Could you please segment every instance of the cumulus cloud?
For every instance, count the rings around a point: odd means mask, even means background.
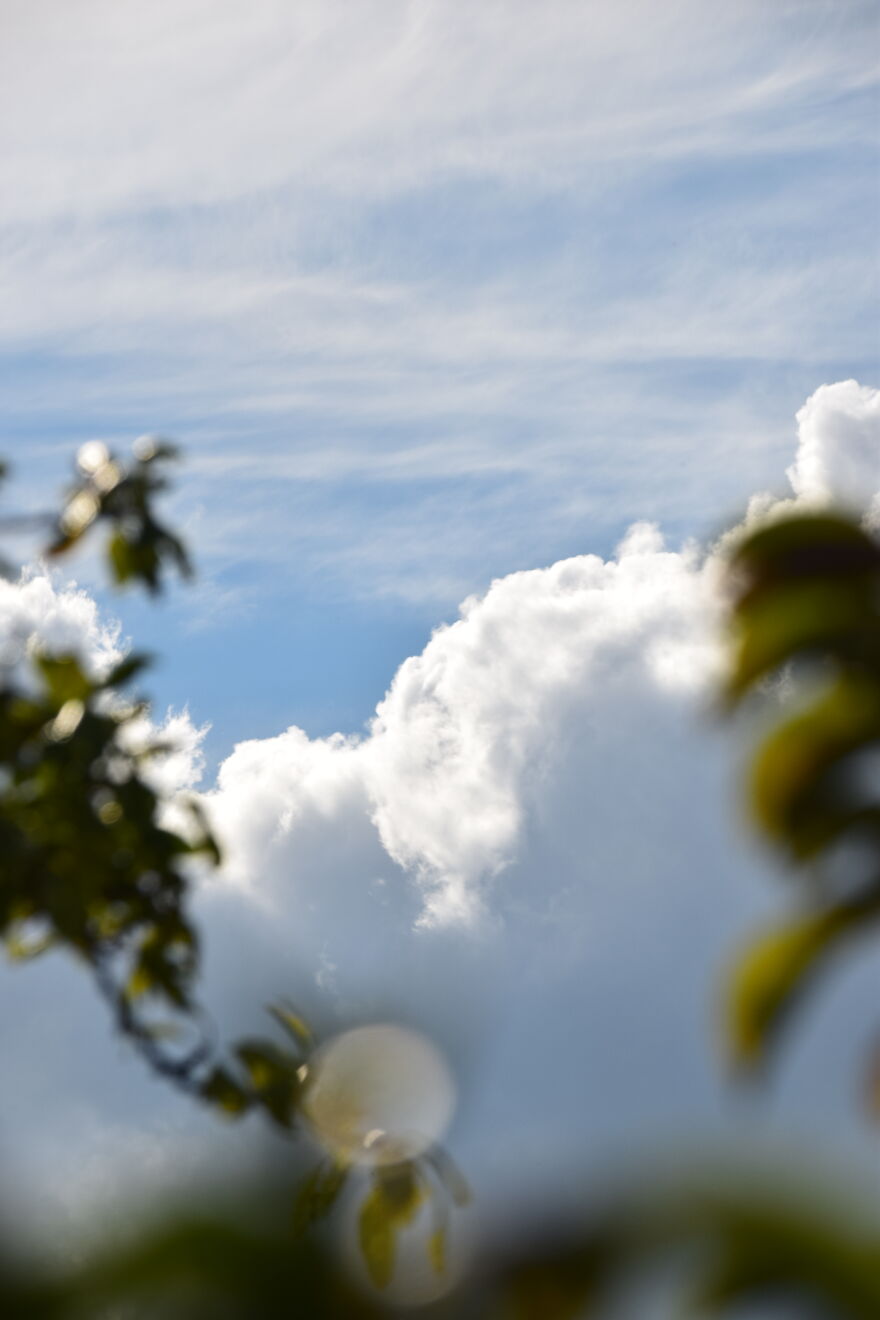
[[[880,444],[877,439],[880,428],[880,392],[851,380],[821,387],[815,392],[797,414],[800,442],[796,460],[787,473],[797,496],[808,501],[835,502],[865,511],[880,489]]]
[[[0,630],[6,663],[20,663],[27,650],[39,643],[58,653],[73,651],[79,653],[96,675],[106,673],[123,655],[119,626],[100,619],[97,605],[87,592],[71,584],[59,589],[48,576],[27,571],[18,582],[0,577]]]
[[[30,675],[29,657],[38,649],[57,654],[74,653],[94,677],[103,677],[129,650],[118,623],[102,618],[94,598],[74,583],[62,584],[59,577],[26,568],[18,581],[0,577],[0,661],[7,677],[27,683]],[[169,800],[182,791],[194,788],[201,778],[205,764],[202,744],[207,729],[195,727],[187,711],[168,710],[158,724],[147,712],[127,724],[122,734],[128,746],[135,748],[157,741],[168,744],[168,752],[154,758],[145,768],[145,775],[158,793]]]
[[[452,1139],[482,1187],[499,1196],[538,1169],[553,1177],[577,1155],[590,1160],[648,1134],[723,1122],[725,1100],[712,1055],[708,1005],[717,973],[738,935],[773,903],[766,865],[735,826],[729,740],[705,716],[720,661],[715,557],[690,546],[669,549],[656,527],[637,523],[608,561],[588,554],[498,580],[398,670],[366,736],[310,739],[299,728],[237,746],[204,798],[226,852],[224,869],[200,885],[196,913],[205,933],[207,999],[225,1030],[249,1025],[265,999],[292,992],[331,1022],[394,1014],[427,1028],[452,1050],[462,1078],[462,1114]],[[877,488],[878,394],[847,383],[818,390],[799,413],[800,442],[791,477],[799,499],[811,498],[821,477],[831,491]],[[795,1067],[794,1120],[809,1125],[849,1111],[843,1070],[821,1069],[809,1046]],[[154,1096],[131,1123],[189,1122]],[[87,1025],[102,1075],[118,1075],[96,1039],[92,1012]],[[78,603],[86,644],[101,636],[93,612]],[[129,1103],[139,1081],[135,1069],[120,1092]],[[118,1098],[93,1103],[118,1121]],[[831,1050],[848,1049],[847,1033],[835,1033]]]
[[[229,836],[230,875],[246,887],[265,884],[276,854],[290,858],[283,883],[297,891],[297,839],[323,822],[369,819],[387,856],[413,877],[423,905],[418,921],[423,925],[479,921],[489,883],[513,861],[531,813],[541,813],[542,787],[561,745],[572,735],[572,707],[589,712],[586,739],[606,747],[616,729],[626,741],[625,712],[637,697],[695,712],[718,671],[716,561],[693,546],[671,551],[657,528],[637,523],[608,562],[589,554],[497,580],[485,595],[464,601],[459,621],[436,632],[423,652],[403,663],[378,709],[367,739],[334,738],[311,741],[297,728],[269,741],[242,744],[224,764],[210,801],[220,832]],[[880,488],[880,392],[851,381],[819,388],[798,413],[799,444],[789,475],[798,501],[835,500],[867,506]]]
[[[254,999],[286,968],[295,979],[306,965],[346,1012],[404,997],[406,1013],[483,1051],[479,1105],[506,1116],[537,1160],[557,1119],[557,1146],[575,1139],[585,1087],[594,1096],[596,1131],[625,1139],[626,1125],[646,1122],[639,1069],[652,1069],[652,1122],[707,1114],[721,1102],[712,1072],[705,999],[734,938],[768,903],[767,870],[735,827],[729,741],[706,718],[706,705],[719,671],[717,560],[692,546],[669,549],[656,528],[638,523],[608,562],[589,554],[504,578],[463,605],[459,621],[436,632],[422,653],[403,663],[364,738],[308,739],[300,729],[240,746],[224,764],[207,802],[229,855],[225,875],[202,893],[204,920],[230,955],[231,914],[265,909],[268,938],[262,966],[242,973]],[[830,470],[855,471],[848,426],[870,435],[860,479],[870,484],[879,439],[873,392],[847,386],[817,392],[800,415],[799,471],[818,438]],[[527,1034],[534,1081],[510,1085]],[[583,1031],[601,1068],[570,1048],[572,1032]],[[494,1150],[482,1131],[479,1158],[502,1162],[507,1134]]]

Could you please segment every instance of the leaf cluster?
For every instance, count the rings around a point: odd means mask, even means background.
[[[727,997],[727,1030],[733,1062],[740,1071],[753,1074],[763,1069],[792,1010],[832,958],[880,918],[880,785],[870,771],[870,758],[880,747],[880,543],[847,517],[829,514],[794,514],[756,530],[741,543],[730,561],[732,664],[724,698],[731,709],[755,692],[767,696],[769,681],[782,691],[782,715],[765,734],[750,764],[747,793],[751,814],[761,832],[789,863],[797,880],[794,915],[755,938],[736,962]],[[847,847],[852,860],[843,876],[838,863]]]
[[[192,566],[184,544],[155,514],[154,500],[169,487],[163,466],[180,455],[175,445],[147,435],[136,442],[132,460],[123,463],[100,442],[94,440],[81,447],[77,459],[77,478],[68,492],[55,524],[47,553],[54,557],[68,552],[95,524],[107,525],[106,558],[111,579],[121,585],[139,582],[155,595],[161,590],[163,568],[172,564],[185,578],[192,575]]]
[[[119,1028],[155,1071],[232,1120],[256,1110],[287,1135],[297,1130],[315,1036],[291,1005],[277,1004],[269,1008],[286,1042],[254,1037],[240,1040],[220,1057],[196,999],[200,944],[187,912],[192,862],[216,866],[221,857],[195,799],[177,805],[189,811],[189,824],[176,830],[160,822],[162,803],[150,783],[149,763],[172,749],[157,742],[141,745],[136,734],[148,707],[122,694],[148,663],[144,656],[131,656],[98,679],[73,655],[35,651],[17,657],[0,689],[0,938],[12,958],[29,959],[53,947],[73,953],[90,968]],[[111,576],[118,585],[140,584],[157,593],[166,562],[188,575],[191,563],[181,541],[157,520],[152,502],[167,486],[162,464],[177,455],[173,446],[147,438],[137,443],[133,461],[124,465],[98,441],[82,446],[77,458],[78,476],[55,523],[48,554],[64,555],[101,523],[108,525],[107,556]],[[429,1164],[441,1171],[440,1186],[454,1185],[453,1200],[460,1199],[463,1181],[442,1151],[429,1158],[375,1171],[361,1214],[361,1240],[368,1267],[378,1284],[391,1279],[395,1234],[427,1197]],[[308,1180],[293,1212],[299,1231],[331,1210],[350,1172],[331,1161]],[[446,1203],[435,1193],[438,1221],[430,1241],[431,1258],[442,1268]]]
[[[423,1207],[429,1206],[432,1218],[432,1227],[425,1243],[429,1260],[436,1273],[442,1276],[446,1270],[450,1211],[452,1207],[464,1207],[470,1202],[471,1194],[468,1184],[446,1151],[435,1145],[419,1157],[388,1164],[379,1164],[367,1171],[361,1166],[357,1169],[337,1156],[320,1162],[302,1183],[294,1206],[293,1225],[295,1235],[299,1237],[322,1220],[332,1211],[355,1172],[366,1178],[367,1189],[358,1214],[358,1236],[359,1246],[371,1281],[379,1290],[389,1286],[394,1274],[398,1235],[414,1222]]]
[[[123,700],[119,690],[144,666],[142,658],[129,658],[102,679],[89,676],[76,656],[36,654],[27,686],[9,682],[0,689],[0,849],[3,860],[0,888],[0,935],[13,958],[28,958],[56,945],[74,952],[91,967],[128,1033],[150,1050],[156,1039],[151,1024],[138,1010],[139,1000],[152,999],[185,1013],[193,1010],[193,981],[197,964],[197,937],[186,915],[187,861],[200,855],[215,863],[219,853],[193,802],[190,838],[158,824],[159,801],[145,774],[146,763],[168,749],[158,744],[137,748],[131,725],[143,716],[143,705]]]
[[[148,664],[146,656],[131,655],[98,679],[74,655],[35,650],[14,655],[0,688],[0,938],[11,957],[25,960],[54,947],[72,952],[90,968],[120,1030],[157,1072],[228,1115],[259,1107],[284,1128],[292,1126],[301,1058],[267,1041],[241,1041],[228,1068],[214,1061],[215,1052],[195,996],[199,964],[199,940],[187,912],[192,864],[218,865],[220,854],[195,798],[176,803],[190,818],[177,829],[160,822],[162,804],[150,781],[150,763],[174,749],[155,740],[144,745],[140,732],[148,707],[123,692]],[[178,453],[167,443],[145,438],[136,443],[133,461],[122,464],[99,441],[83,445],[77,459],[79,478],[67,496],[46,553],[63,556],[100,523],[108,525],[107,555],[112,578],[120,585],[141,584],[154,593],[160,589],[166,560],[188,575],[191,564],[182,542],[157,520],[153,501],[167,486],[162,465]],[[279,1013],[288,1026],[295,1017]]]

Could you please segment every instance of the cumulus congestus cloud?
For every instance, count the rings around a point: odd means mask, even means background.
[[[589,554],[496,580],[484,596],[466,599],[457,622],[436,631],[424,651],[402,663],[376,713],[368,738],[309,739],[295,727],[274,739],[241,744],[223,765],[210,802],[219,832],[228,840],[230,882],[248,889],[267,888],[279,899],[302,883],[298,836],[310,842],[316,831],[358,833],[368,818],[386,855],[408,874],[421,902],[417,925],[473,924],[503,910],[504,882],[492,880],[514,861],[523,838],[539,822],[561,756],[579,731],[585,755],[616,761],[633,753],[633,770],[652,761],[642,728],[646,705],[694,715],[718,668],[716,560],[692,545],[670,550],[656,526],[635,524],[608,562]],[[837,499],[867,510],[880,483],[880,391],[845,382],[819,388],[799,412],[799,446],[789,475],[797,499],[812,503]],[[590,803],[584,802],[584,827],[590,818]],[[286,859],[276,879],[275,858]]]
[[[480,1168],[492,1167],[496,1185],[510,1178],[510,1142],[536,1167],[555,1169],[570,1148],[595,1153],[634,1134],[719,1119],[725,1104],[712,1047],[712,989],[734,942],[775,899],[766,862],[737,827],[734,740],[707,715],[723,656],[719,642],[718,558],[694,545],[670,549],[656,527],[636,523],[609,561],[588,554],[501,578],[399,668],[364,738],[309,739],[300,729],[241,745],[225,763],[207,802],[229,855],[223,879],[203,894],[205,920],[230,956],[223,932],[247,911],[268,952],[259,970],[247,974],[251,998],[271,991],[271,975],[312,976],[343,1014],[391,1004],[439,1033],[467,1042],[474,1064],[472,1117],[460,1139]],[[878,392],[847,382],[819,389],[799,412],[799,442],[792,471],[795,498],[812,504],[844,495],[867,509],[877,488]],[[820,1085],[804,1088],[801,1109],[843,1102]],[[226,975],[219,955],[213,978],[218,987]],[[752,516],[774,501],[757,497]],[[531,1065],[521,1070],[525,1040]]]
[[[736,829],[730,737],[705,716],[719,667],[717,560],[696,547],[668,548],[656,527],[637,523],[608,562],[589,554],[497,580],[398,669],[366,735],[311,739],[298,728],[236,746],[204,799],[227,855],[223,870],[200,887],[196,904],[206,950],[206,996],[224,1032],[253,1025],[269,996],[302,994],[331,1017],[398,1011],[459,1049],[464,1110],[453,1140],[489,1196],[513,1189],[533,1165],[553,1176],[573,1150],[587,1159],[645,1134],[721,1121],[725,1102],[711,1050],[710,1005],[713,982],[734,938],[774,901],[766,866]],[[4,988],[17,1016],[0,1043],[22,1084],[8,1120],[23,1135],[16,1158],[45,1202],[57,1176],[72,1142],[80,1168],[101,1169],[101,1128],[153,1133],[164,1152],[214,1141],[202,1121],[118,1053],[78,970],[49,961],[4,975]],[[797,500],[844,498],[867,510],[880,485],[880,392],[846,382],[818,389],[798,415],[800,440],[790,475]],[[2,617],[66,646],[75,640],[101,664],[121,645],[82,593],[33,577],[0,590]],[[791,1075],[802,1083],[793,1101],[803,1120],[850,1105],[807,1049]],[[183,715],[175,718],[182,751],[167,776],[169,790],[196,781],[200,737]],[[113,1139],[115,1181],[125,1141]],[[48,1032],[52,1048],[30,1057]]]

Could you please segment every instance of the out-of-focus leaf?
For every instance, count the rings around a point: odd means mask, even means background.
[[[431,1233],[428,1239],[427,1247],[429,1260],[435,1272],[439,1275],[443,1275],[446,1269],[447,1249],[447,1234],[445,1226],[440,1226]]]
[[[290,1035],[299,1047],[307,1051],[312,1049],[315,1044],[315,1038],[307,1022],[290,1007],[286,1004],[280,1002],[268,1006],[268,1011]]]
[[[852,885],[822,869],[823,856],[833,847],[855,840],[864,859],[866,845],[873,846],[878,863],[871,883],[880,879],[880,793],[866,775],[866,757],[880,749],[880,543],[849,518],[826,514],[796,514],[774,521],[747,536],[731,560],[733,666],[726,694],[731,705],[782,665],[793,664],[780,700],[800,705],[765,736],[750,767],[749,802],[752,817],[770,841],[782,850],[808,880],[811,905],[784,926],[758,939],[737,965],[727,1005],[733,1057],[742,1069],[758,1068],[793,1004],[844,936],[876,917],[876,900],[869,894],[853,902],[835,903],[840,893],[863,893],[865,873],[854,874]],[[810,687],[799,682],[802,660],[813,662]],[[818,894],[828,905],[816,912]]]
[[[349,1284],[336,1262],[313,1243],[293,1243],[288,1232],[260,1230],[255,1226],[194,1216],[163,1220],[121,1247],[106,1248],[73,1268],[48,1287],[26,1289],[26,1301],[47,1299],[46,1309],[6,1310],[3,1315],[65,1320],[117,1316],[188,1320],[243,1320],[366,1320],[377,1315],[376,1309]]]
[[[71,489],[57,521],[54,536],[45,551],[51,556],[66,554],[96,523],[110,524],[106,547],[107,561],[111,579],[120,586],[138,581],[154,594],[161,591],[163,568],[172,564],[183,577],[191,576],[192,568],[185,546],[175,534],[157,520],[154,509],[155,499],[168,485],[160,468],[178,454],[172,445],[157,444],[151,450],[135,447],[135,460],[126,464],[119,461],[104,448],[93,443],[80,450],[79,479]]]
[[[472,1201],[472,1194],[469,1184],[447,1151],[439,1145],[434,1144],[427,1151],[425,1157],[439,1178],[441,1183],[451,1197],[454,1204],[459,1207],[467,1206]]]
[[[799,584],[768,598],[763,598],[747,611],[740,612],[735,664],[728,686],[728,699],[734,702],[758,681],[796,657],[821,657],[828,654],[880,659],[880,617],[870,613],[871,597],[865,585],[848,590],[840,584]]]
[[[413,1220],[424,1199],[424,1193],[413,1165],[405,1164],[377,1170],[374,1175],[373,1185],[362,1205],[359,1217],[359,1240],[362,1254],[371,1280],[379,1288],[386,1288],[393,1276],[397,1233]]]
[[[39,956],[55,945],[55,938],[51,932],[43,932],[37,936],[29,937],[15,933],[8,935],[5,941],[5,949],[8,956],[15,961],[27,961]]]
[[[880,548],[855,522],[846,517],[834,514],[794,513],[754,530],[737,547],[731,561],[730,578],[735,594],[735,607],[740,610],[750,607],[762,596],[801,582],[813,584],[825,582],[848,584],[880,572]]]
[[[211,830],[203,806],[195,796],[183,797],[182,802],[186,807],[196,826],[198,833],[198,839],[191,845],[194,851],[205,855],[212,866],[219,867],[222,862],[222,855],[216,839]]]
[[[293,1206],[292,1225],[294,1235],[299,1237],[332,1210],[341,1195],[349,1175],[349,1166],[336,1160],[329,1160],[321,1163],[305,1178],[300,1187]]]
[[[755,1072],[765,1063],[769,1049],[796,1000],[802,994],[843,938],[875,921],[880,913],[880,895],[875,893],[863,900],[840,904],[793,919],[788,923],[764,933],[751,943],[736,962],[727,991],[725,1004],[727,1031],[733,1065],[742,1072]]]
[[[822,1214],[818,1206],[799,1211],[753,1193],[750,1201],[698,1199],[689,1208],[694,1225],[707,1238],[711,1259],[691,1297],[698,1314],[727,1314],[730,1308],[781,1296],[800,1301],[823,1314],[865,1320],[880,1314],[880,1245]]]
[[[84,672],[78,658],[72,655],[57,655],[41,654],[36,657],[36,665],[45,683],[50,697],[61,707],[69,701],[85,702],[93,693],[96,687]]]
[[[810,857],[833,841],[842,831],[858,821],[876,816],[876,803],[870,803],[854,788],[853,777],[846,775],[847,759],[880,738],[880,685],[856,673],[842,675],[827,694],[803,712],[774,730],[763,742],[752,768],[751,798],[754,814],[764,830],[797,858]]]
[[[121,531],[116,533],[108,540],[107,554],[113,578],[117,584],[123,585],[136,577],[139,571],[139,565],[134,548]]]
[[[142,672],[152,664],[152,657],[143,653],[133,653],[120,662],[111,669],[105,681],[107,687],[120,687]]]
[[[284,1128],[290,1128],[294,1120],[300,1089],[298,1070],[298,1061],[270,1042],[253,1040],[241,1042],[234,1050],[247,1072],[250,1084],[257,1099],[278,1125]]]
[[[0,887],[0,935],[13,954],[35,953],[46,944],[71,949],[89,964],[120,1028],[158,1072],[192,1090],[185,1059],[166,1055],[138,1001],[147,996],[163,998],[186,1015],[193,1014],[193,987],[197,966],[196,938],[185,911],[189,880],[183,864],[193,855],[215,852],[210,836],[197,826],[187,839],[156,823],[160,799],[140,773],[147,751],[131,751],[127,728],[143,711],[139,705],[121,702],[110,684],[131,678],[140,667],[140,657],[132,657],[101,680],[91,677],[76,656],[41,654],[34,656],[34,682],[27,692],[0,684],[0,770],[5,780],[0,799],[0,853],[3,857],[3,883]],[[201,1059],[199,1049],[185,1058]]]
[[[507,1307],[505,1312],[514,1320],[574,1320],[590,1313],[589,1304],[598,1296],[597,1285],[604,1277],[604,1261],[598,1259],[593,1242],[586,1242],[583,1247],[532,1263],[526,1261],[516,1264],[506,1285]]]
[[[880,603],[877,592],[880,575],[880,547],[855,524],[845,519],[823,515],[795,515],[752,533],[739,548],[730,563],[729,578],[736,594],[733,612],[733,663],[727,686],[728,701],[735,702],[760,679],[796,657],[831,657],[872,667],[876,672],[880,659]]]
[[[243,1088],[231,1077],[226,1069],[218,1066],[213,1068],[206,1080],[202,1082],[200,1087],[203,1098],[220,1109],[229,1116],[235,1118],[245,1113],[251,1107],[252,1101]]]
[[[683,1286],[688,1296],[687,1315],[733,1315],[777,1300],[804,1304],[805,1312],[845,1320],[871,1320],[880,1314],[880,1245],[876,1216],[865,1218],[865,1207],[840,1199],[835,1188],[798,1177],[796,1182],[785,1169],[748,1171],[748,1158],[736,1169],[703,1161],[696,1176],[652,1179],[650,1175],[607,1201],[567,1240],[513,1253],[512,1266],[502,1271],[501,1290],[509,1302],[504,1314],[527,1320],[630,1314],[619,1309],[618,1287],[650,1281],[657,1266],[689,1264]]]

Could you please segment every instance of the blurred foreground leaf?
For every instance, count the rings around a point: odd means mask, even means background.
[[[527,1251],[501,1277],[509,1314],[520,1320],[558,1320],[620,1314],[620,1292],[666,1268],[667,1289],[673,1287],[668,1266],[688,1264],[680,1281],[688,1300],[687,1314],[726,1316],[780,1302],[801,1304],[806,1314],[831,1320],[871,1320],[880,1314],[880,1240],[875,1221],[866,1227],[862,1207],[847,1210],[845,1201],[828,1201],[822,1184],[789,1186],[783,1174],[772,1188],[764,1175],[748,1181],[721,1168],[712,1181],[708,1163],[698,1179],[676,1183],[648,1178],[642,1186],[609,1202],[580,1233],[572,1233],[564,1246]]]
[[[794,513],[755,530],[740,543],[730,561],[732,663],[725,695],[732,706],[784,671],[787,683],[776,691],[784,713],[757,748],[750,770],[748,799],[752,817],[767,839],[790,861],[802,883],[800,908],[790,918],[757,938],[746,949],[729,982],[726,1018],[730,1052],[739,1068],[756,1072],[772,1049],[801,994],[849,937],[874,925],[880,904],[880,786],[872,759],[880,749],[880,545],[868,532],[844,516]],[[841,849],[853,844],[847,874],[841,875]],[[833,849],[839,857],[836,870],[829,865]]]
[[[763,1065],[784,1021],[831,956],[848,936],[861,932],[869,921],[876,921],[880,913],[880,892],[856,903],[840,904],[828,909],[795,917],[787,924],[763,933],[750,944],[736,962],[726,998],[728,1015],[727,1030],[734,1066],[743,1071],[755,1071]]]
[[[378,1288],[384,1288],[390,1283],[394,1268],[397,1234],[414,1219],[425,1197],[416,1171],[412,1163],[376,1169],[371,1190],[364,1201],[359,1214],[359,1240],[363,1256],[371,1279]]]
[[[157,518],[154,508],[155,498],[169,486],[162,467],[179,456],[176,447],[165,441],[150,436],[136,442],[134,459],[126,463],[118,459],[101,442],[93,441],[82,446],[77,457],[78,479],[70,490],[55,525],[54,534],[47,551],[52,557],[64,554],[77,544],[94,525],[105,523],[109,528],[106,554],[111,577],[119,586],[139,581],[154,595],[161,590],[163,569],[170,564],[186,577],[192,575],[192,566],[183,542]]]

